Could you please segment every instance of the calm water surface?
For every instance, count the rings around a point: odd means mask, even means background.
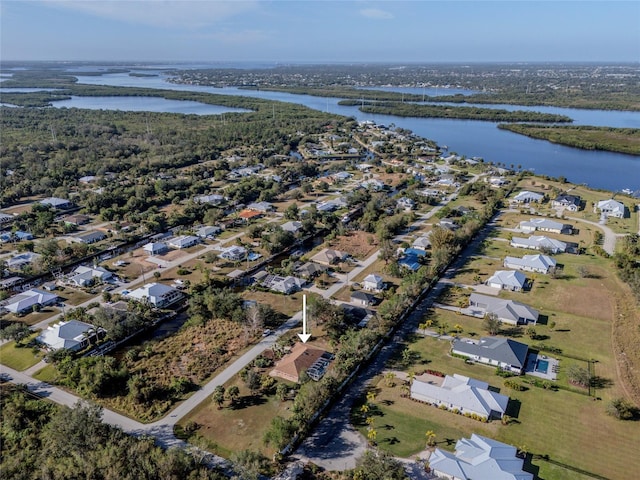
[[[166,81],[167,75],[160,70],[146,70],[147,73],[158,73],[158,77],[133,77],[127,74],[107,74],[100,76],[78,76],[79,82],[98,85],[127,86],[206,92],[215,94],[238,95],[302,104],[310,108],[336,114],[354,117],[359,120],[372,120],[378,123],[405,128],[422,137],[436,141],[440,146],[447,145],[450,151],[469,157],[479,156],[488,161],[519,165],[536,173],[554,176],[563,176],[576,183],[585,183],[593,187],[616,191],[625,188],[640,189],[640,157],[606,152],[580,150],[530,138],[498,129],[495,122],[462,120],[405,118],[385,115],[364,114],[355,107],[340,106],[338,98],[326,98],[265,91],[243,90],[232,87],[224,88],[171,84]],[[531,107],[495,104],[494,108],[503,108],[511,110],[531,110],[566,115],[574,119],[574,124],[634,128],[640,128],[640,112],[628,112],[593,110],[583,110],[552,107]],[[423,89],[407,87],[407,93],[421,93]],[[438,87],[437,94],[452,90]],[[458,91],[464,95],[471,91]]]

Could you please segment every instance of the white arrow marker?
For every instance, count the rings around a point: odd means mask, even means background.
[[[306,295],[303,295],[303,333],[298,335],[304,344],[308,341],[311,336],[311,334],[307,332],[307,328],[306,307]]]

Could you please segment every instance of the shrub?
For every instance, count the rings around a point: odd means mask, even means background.
[[[615,398],[607,405],[606,410],[607,414],[621,420],[630,420],[636,418],[640,413],[639,409],[629,402],[623,398]]]

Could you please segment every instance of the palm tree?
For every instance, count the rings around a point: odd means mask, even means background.
[[[457,324],[455,324],[454,327],[454,329],[458,335],[463,331],[463,327],[461,325]]]
[[[389,387],[393,387],[395,385],[394,381],[395,377],[395,374],[394,373],[390,371],[385,374],[386,385]]]
[[[236,401],[240,394],[239,387],[235,385],[233,385],[228,389],[226,393],[232,405]]]
[[[376,395],[375,392],[371,391],[370,390],[367,394],[366,399],[367,397],[367,402],[372,403],[375,399]]]
[[[221,409],[224,402],[225,396],[225,390],[223,386],[219,385],[215,389],[212,395],[212,399],[217,405],[219,410],[220,409]]]
[[[364,414],[365,414],[369,412],[370,408],[368,404],[363,404],[360,409],[360,411]]]
[[[436,435],[434,431],[430,430],[425,433],[427,440],[427,446],[431,447],[435,446],[436,443],[435,440]]]
[[[408,383],[403,383],[401,386],[401,391],[402,391],[401,395],[402,397],[406,397],[409,396],[410,391],[410,387]]]
[[[409,382],[410,386],[412,384],[414,380],[416,375],[414,371],[412,370],[407,373],[407,378]]]

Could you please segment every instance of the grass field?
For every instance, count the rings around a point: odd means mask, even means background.
[[[5,365],[15,370],[22,371],[36,364],[41,360],[43,356],[40,352],[34,353],[31,347],[26,346],[16,346],[16,341],[10,341],[0,347],[0,363]],[[37,334],[34,334],[24,341],[24,345],[25,345],[31,340],[35,338]]]

